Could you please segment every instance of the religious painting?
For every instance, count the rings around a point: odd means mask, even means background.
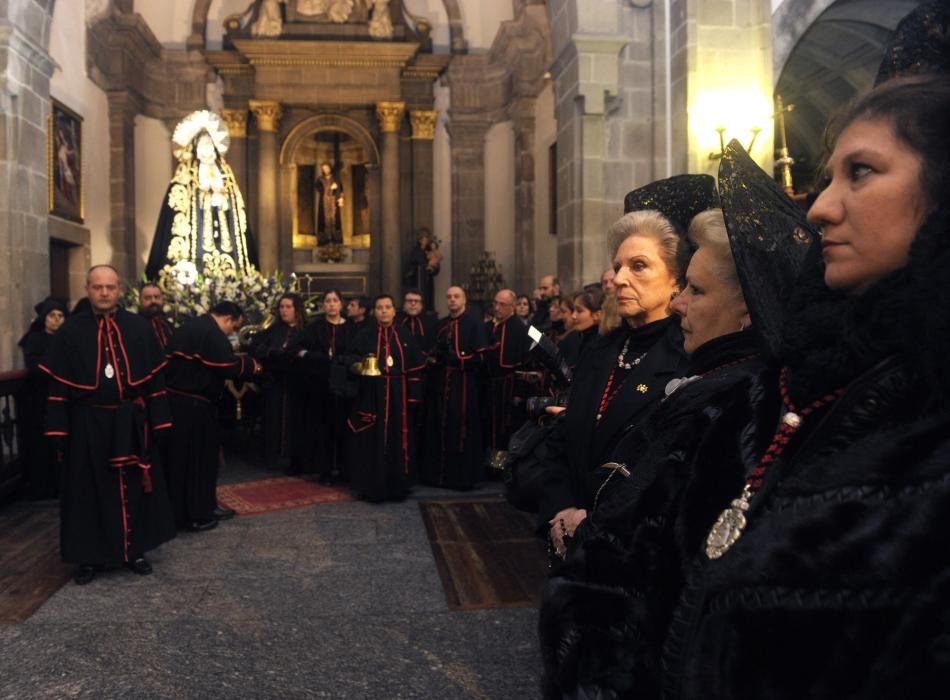
[[[80,223],[84,220],[83,187],[83,163],[82,138],[83,120],[80,116],[54,99],[48,119],[48,150],[49,210],[53,215]]]

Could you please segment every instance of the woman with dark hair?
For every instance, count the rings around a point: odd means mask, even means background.
[[[306,369],[305,390],[307,396],[305,414],[306,434],[302,436],[306,446],[303,469],[308,472],[318,472],[320,483],[330,484],[341,478],[348,481],[345,450],[346,418],[349,408],[349,401],[335,384],[331,385],[331,369],[342,361],[342,356],[354,333],[352,324],[343,317],[343,297],[337,288],[325,291],[322,302],[323,314],[310,323],[299,335],[293,346],[293,355],[302,360]]]
[[[359,498],[373,502],[400,501],[406,498],[410,490],[411,457],[415,452],[412,442],[415,437],[409,409],[410,402],[417,402],[422,398],[419,376],[425,365],[425,359],[408,329],[394,322],[396,311],[393,296],[383,293],[373,300],[373,316],[375,323],[368,325],[348,342],[346,366],[357,365],[361,370],[358,377],[359,391],[346,423],[351,439],[349,457],[354,491]],[[371,359],[375,364],[375,371],[368,371]]]
[[[301,462],[300,441],[306,427],[301,418],[305,396],[295,370],[297,359],[290,351],[296,336],[306,325],[306,313],[302,298],[295,293],[285,293],[279,298],[275,315],[277,320],[256,337],[251,347],[251,353],[263,366],[263,373],[259,382],[262,396],[263,440],[264,456],[270,459],[289,458],[291,471],[299,472]]]
[[[773,439],[728,499],[721,500],[719,518],[707,524],[702,550],[691,562],[665,644],[662,668],[664,697],[833,698],[943,697],[950,663],[950,561],[945,537],[950,525],[950,413],[946,399],[950,386],[946,349],[950,339],[950,296],[939,281],[950,267],[950,212],[946,201],[950,179],[950,78],[925,75],[886,81],[854,105],[833,128],[825,183],[808,216],[821,230],[821,259],[806,265],[785,324],[781,349],[780,415]],[[737,458],[735,452],[709,451],[708,458],[721,466]],[[700,496],[695,493],[682,504],[686,513]]]
[[[608,230],[608,246],[616,273],[615,282],[618,310],[625,323],[609,334],[592,340],[575,374],[566,412],[562,413],[548,439],[547,474],[540,494],[539,527],[548,530],[554,551],[564,552],[564,535],[572,530],[592,505],[603,477],[600,467],[624,433],[636,426],[660,399],[669,380],[680,375],[687,368],[679,325],[671,315],[671,301],[680,292],[688,251],[681,233],[695,214],[716,204],[715,183],[710,176],[682,176],[652,184],[629,195],[625,206],[629,211]]]
[[[47,441],[43,439],[43,432],[48,392],[47,376],[39,367],[51,339],[63,324],[67,313],[67,306],[65,300],[49,297],[34,307],[37,314],[28,331],[19,341],[28,373],[22,406],[18,404],[21,429],[23,433],[24,462],[27,466],[26,473],[30,496],[35,499],[54,498],[59,495],[60,467],[56,455],[50,453]]]
[[[515,316],[526,325],[529,325],[533,313],[530,299],[527,295],[521,294],[516,298],[515,309]]]
[[[571,299],[570,313],[572,326],[571,332],[559,342],[559,348],[564,358],[572,369],[576,367],[583,351],[592,340],[597,337],[603,299],[603,295],[601,291],[594,289],[571,294],[564,300]]]

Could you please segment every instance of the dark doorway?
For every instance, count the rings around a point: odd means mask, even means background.
[[[50,292],[52,296],[66,299],[70,299],[69,270],[70,249],[75,245],[55,239],[50,239],[49,257],[50,261]]]

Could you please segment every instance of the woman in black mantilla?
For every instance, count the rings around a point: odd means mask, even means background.
[[[299,472],[301,463],[300,443],[306,431],[303,415],[303,404],[306,397],[299,376],[299,361],[292,351],[295,337],[306,326],[306,313],[301,296],[291,293],[285,293],[278,299],[277,320],[254,339],[250,352],[264,366],[259,384],[261,388],[263,409],[263,451],[266,458],[273,459],[282,457],[289,458],[291,471]]]
[[[48,392],[48,376],[40,370],[39,366],[53,336],[63,324],[68,309],[65,300],[49,297],[35,306],[37,316],[32,322],[28,331],[19,341],[28,373],[23,404],[18,404],[25,459],[30,497],[37,499],[58,497],[60,485],[60,465],[43,436],[43,432]]]
[[[950,186],[950,79],[923,75],[885,82],[850,109],[836,132],[825,187],[809,212],[810,220],[822,226],[822,260],[806,266],[784,333],[780,387],[783,416],[772,442],[707,535],[703,553],[693,560],[667,636],[662,663],[664,697],[835,698],[945,697],[950,666],[950,556],[945,542],[950,523],[950,416],[946,399],[950,386],[946,349],[950,339],[950,294],[941,282],[950,266],[950,216],[946,199]],[[725,462],[730,454],[710,455]]]
[[[763,444],[769,440],[777,415],[773,405],[774,363],[768,360],[777,349],[783,299],[791,289],[814,235],[805,228],[803,214],[733,141],[727,149],[719,172],[723,210],[704,211],[692,220],[688,237],[698,248],[688,267],[686,287],[673,303],[684,335],[684,349],[690,356],[689,377],[671,381],[659,406],[637,429],[624,436],[602,470],[602,483],[594,509],[568,541],[568,559],[546,586],[540,628],[546,668],[545,690],[548,697],[560,697],[578,688],[607,697],[656,697],[659,693],[659,654],[682,581],[684,552],[697,552],[719,505],[741,486],[746,466],[753,467]],[[757,220],[751,225],[745,214],[761,217],[760,200],[743,199],[741,212],[732,197],[737,180],[749,191],[750,173],[757,174],[767,195],[784,199],[783,219],[774,211],[775,225],[763,235]],[[710,444],[737,454],[736,459],[706,467]],[[684,483],[692,481],[689,516],[677,519]]]
[[[637,425],[662,396],[668,380],[680,376],[687,366],[679,326],[671,316],[670,301],[679,293],[689,253],[682,234],[695,214],[717,204],[714,179],[708,176],[680,176],[660,181],[630,193],[625,202],[627,213],[608,230],[609,249],[616,273],[615,281],[618,310],[626,323],[609,334],[592,340],[576,370],[566,412],[558,420],[548,441],[547,475],[540,494],[539,528],[548,529],[555,551],[564,551],[563,535],[570,534],[591,506],[602,479],[599,467],[626,431]]]

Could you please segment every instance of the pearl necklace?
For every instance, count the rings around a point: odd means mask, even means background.
[[[626,362],[626,357],[629,347],[630,339],[627,338],[620,353],[618,354],[617,361],[617,367],[621,369],[629,370],[640,363],[648,353],[646,352],[642,353],[629,362]]]

